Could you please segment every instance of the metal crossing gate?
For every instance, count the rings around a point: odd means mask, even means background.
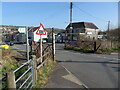
[[[14,71],[15,75],[15,86],[17,90],[22,89],[31,89],[33,87],[34,83],[34,61],[35,60],[31,59],[30,60],[26,62]]]

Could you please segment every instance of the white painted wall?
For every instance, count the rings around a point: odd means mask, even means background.
[[[95,37],[95,39],[97,39],[98,31],[98,29],[85,28],[86,37],[90,37],[91,38]]]
[[[33,38],[35,39],[32,39],[36,42],[38,42],[40,39],[40,35],[36,35],[37,29],[34,33],[34,37]],[[46,38],[47,38],[47,33],[46,31],[46,35],[41,35],[43,39]]]

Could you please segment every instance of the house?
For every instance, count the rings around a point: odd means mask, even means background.
[[[65,42],[65,30],[60,32],[55,33],[55,41],[56,43],[60,43]],[[52,34],[51,32],[48,36],[48,42],[52,42]]]
[[[36,42],[39,42],[40,40],[40,35],[36,35],[36,33],[39,27],[32,27],[34,28],[29,28],[28,36],[30,40],[32,40]],[[47,36],[47,32],[46,31],[46,35],[41,35],[43,42],[46,42],[48,38]],[[41,32],[43,31],[42,29]]]
[[[14,32],[18,32],[18,27],[14,26],[2,26],[2,33],[5,34],[7,33],[8,35],[8,33],[13,34]]]
[[[65,42],[65,31],[61,31],[63,32],[59,32],[57,35],[57,39],[56,37],[57,41],[58,42]]]
[[[98,28],[95,24],[88,22],[74,22],[76,23],[72,23],[72,30],[73,28],[72,37],[73,42],[75,39],[75,42],[78,38],[78,35],[83,35],[85,38],[90,39],[97,39],[98,32]],[[70,34],[68,33],[71,33],[70,28],[70,23],[66,28],[66,29],[68,36],[67,37],[69,41],[70,39]]]
[[[98,40],[102,40],[103,39],[103,35],[98,35]]]
[[[22,33],[17,33],[14,37],[15,40],[13,41],[16,43],[26,43],[26,34]]]
[[[52,41],[52,31],[48,36],[48,42],[51,43]],[[57,34],[59,33],[55,33],[55,42],[57,42]]]
[[[105,31],[99,31],[98,34],[98,40],[106,40],[107,38],[107,32]]]

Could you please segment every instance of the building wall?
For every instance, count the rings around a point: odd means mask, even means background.
[[[84,28],[73,28],[73,33],[85,33]]]
[[[73,28],[73,33],[75,33],[75,35],[73,35],[73,40],[77,40],[78,35],[82,35],[81,34],[83,35],[84,33],[85,37],[85,38],[96,39],[97,39],[98,35],[98,29],[84,28]],[[70,39],[70,35],[68,35],[68,39]],[[71,29],[67,29],[69,33],[69,31]],[[77,35],[77,33],[78,33],[78,34]]]
[[[86,38],[95,39],[97,39],[98,35],[98,29],[94,29],[86,28],[85,29]]]
[[[39,42],[40,38],[40,35],[36,35],[37,29],[34,33],[34,40],[35,42]],[[41,35],[44,40],[46,38],[47,40],[47,33],[46,31],[46,35]]]

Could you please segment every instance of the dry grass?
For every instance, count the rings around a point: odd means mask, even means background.
[[[19,67],[22,63],[21,62],[16,60],[15,58],[22,57],[21,55],[10,50],[4,50],[3,48],[2,53],[2,70],[0,71],[2,71],[1,75],[3,76],[1,77],[6,77],[6,72],[10,70],[14,70]],[[4,81],[2,81],[2,88],[4,88],[4,90],[7,86],[6,80]]]
[[[10,70],[15,69],[17,65],[18,66],[20,65],[18,64],[22,64],[20,62],[15,59],[15,58],[22,57],[20,54],[13,52],[10,50],[2,50],[2,71],[4,75],[8,70]]]

